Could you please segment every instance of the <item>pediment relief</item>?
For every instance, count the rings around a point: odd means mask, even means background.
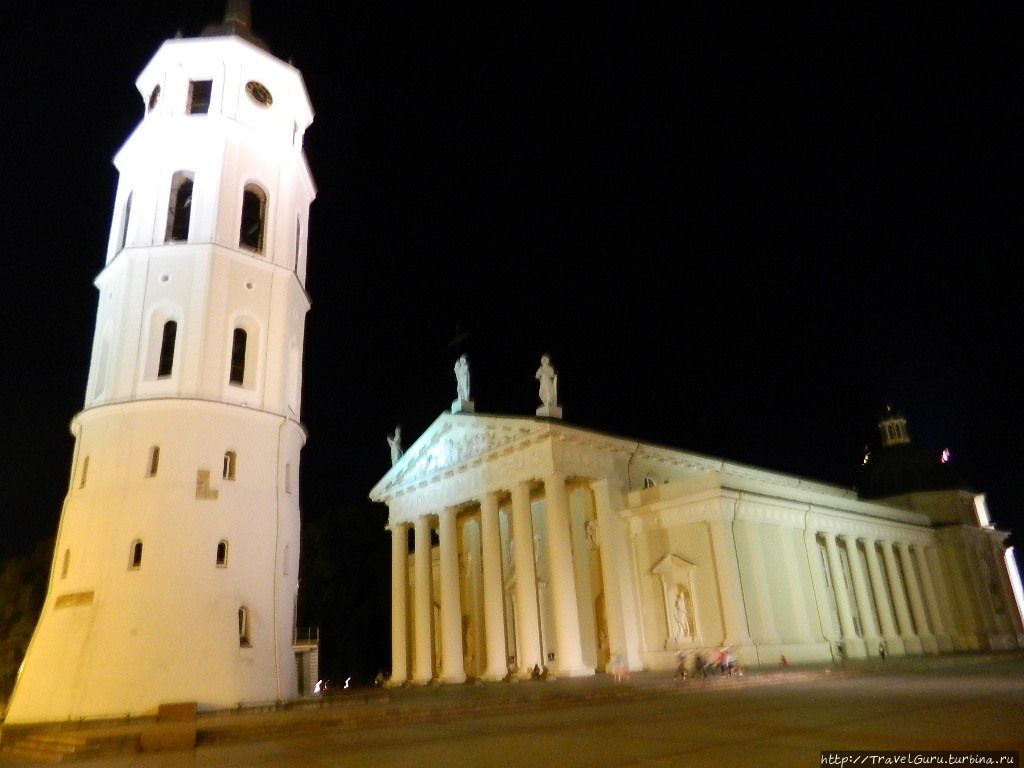
[[[695,569],[696,565],[680,557],[670,553],[666,555],[652,568],[651,573],[658,575],[669,575],[681,572],[685,573]]]
[[[534,424],[512,421],[505,423],[478,418],[467,419],[463,417],[453,417],[468,423],[453,423],[453,418],[443,417],[432,426],[402,458],[385,485],[389,489],[423,480],[444,470],[471,462],[505,446],[510,446],[538,429]]]

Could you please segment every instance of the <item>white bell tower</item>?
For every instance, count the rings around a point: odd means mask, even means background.
[[[137,79],[145,115],[114,159],[119,178],[105,265],[95,282],[100,296],[84,409],[71,422],[76,441],[71,480],[63,509],[46,602],[11,700],[8,724],[150,714],[162,703],[196,701],[202,710],[292,699],[299,693],[292,642],[299,559],[299,457],[306,435],[299,421],[304,320],[310,302],[305,291],[307,223],[315,188],[301,147],[313,114],[299,71],[272,56],[251,32],[248,2],[230,1],[223,22],[209,27],[198,37],[166,41]]]

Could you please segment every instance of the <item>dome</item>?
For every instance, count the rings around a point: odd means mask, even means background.
[[[944,461],[941,456],[913,444],[906,430],[906,420],[889,406],[878,425],[882,434],[882,447],[866,456],[857,488],[859,497],[866,499],[874,499],[928,491],[959,490],[971,490],[966,482],[950,464]]]

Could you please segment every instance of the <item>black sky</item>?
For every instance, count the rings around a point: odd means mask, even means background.
[[[301,68],[317,115],[305,145],[319,193],[311,215],[303,418],[311,434],[303,456],[303,511],[308,518],[365,495],[389,466],[386,436],[399,422],[410,444],[455,397],[451,340],[457,326],[467,330],[477,411],[529,415],[537,405],[534,372],[543,351],[554,358],[567,422],[851,486],[865,444],[876,441],[876,417],[890,401],[906,414],[914,441],[937,452],[948,447],[963,477],[988,494],[992,515],[1006,528],[1023,526],[1020,280],[1024,69],[1020,66],[1022,8],[1008,1],[969,9],[832,7],[797,10],[764,4],[352,2],[253,0],[254,27],[277,55]],[[0,391],[9,413],[1,442],[0,559],[55,531],[72,455],[67,423],[82,404],[96,300],[92,281],[102,266],[115,182],[111,158],[143,114],[133,80],[166,37],[195,34],[224,11],[220,0],[51,2],[16,11],[1,28],[4,249],[8,290],[0,308],[5,345]]]

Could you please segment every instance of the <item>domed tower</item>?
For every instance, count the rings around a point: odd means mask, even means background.
[[[858,495],[865,499],[885,499],[926,513],[937,523],[971,523],[975,521],[973,507],[974,494],[961,476],[941,454],[928,451],[912,442],[908,431],[906,418],[889,404],[881,415],[878,425],[881,438],[881,449],[867,455],[862,467],[858,485]]]
[[[119,176],[105,265],[95,282],[100,295],[84,409],[71,421],[75,444],[70,485],[62,513],[46,602],[13,695],[6,722],[17,723],[149,714],[161,703],[193,701],[205,709],[287,700],[297,696],[297,673],[292,643],[299,557],[299,457],[306,435],[299,419],[304,319],[310,304],[305,291],[307,220],[315,189],[301,146],[313,115],[300,72],[271,55],[251,30],[248,2],[231,1],[222,23],[209,26],[199,37],[166,40],[136,81],[145,110],[141,121],[114,159]]]

